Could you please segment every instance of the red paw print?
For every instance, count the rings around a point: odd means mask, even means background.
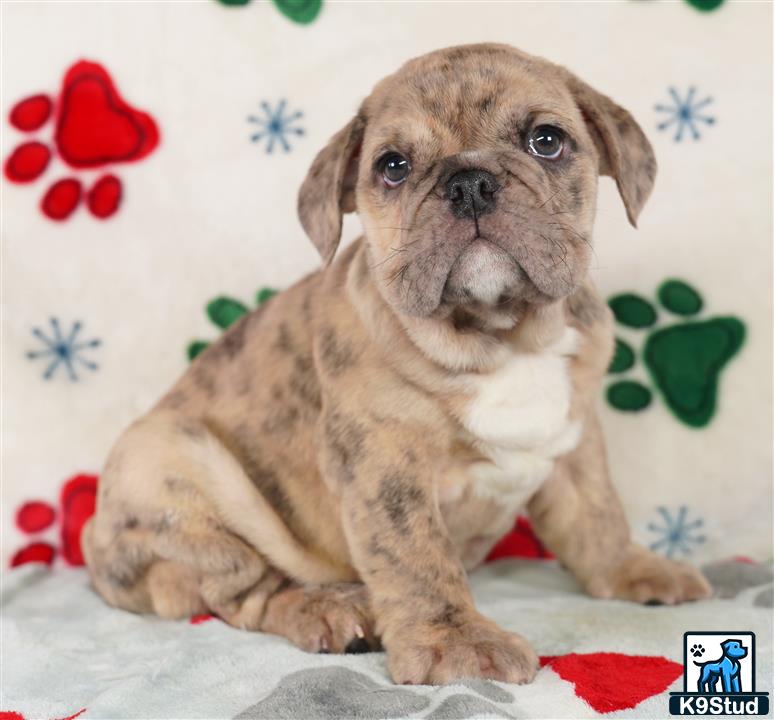
[[[0,720],[26,720],[22,714],[14,711],[0,711]],[[86,707],[75,713],[64,718],[60,718],[57,720],[74,720],[87,711]]]
[[[49,503],[38,500],[25,503],[16,511],[16,524],[21,531],[29,535],[39,534],[50,528],[59,516],[61,545],[58,549],[50,542],[40,539],[31,542],[16,552],[11,559],[11,567],[37,561],[51,566],[58,551],[69,565],[84,565],[84,560],[80,544],[80,536],[84,523],[94,514],[98,479],[95,475],[77,475],[65,482],[61,491],[58,511]]]
[[[54,116],[53,146],[37,139],[26,141],[15,148],[5,162],[5,176],[14,183],[30,183],[42,175],[55,155],[70,167],[83,170],[101,168],[111,164],[136,161],[150,154],[159,143],[159,132],[155,121],[151,116],[132,107],[121,96],[108,72],[99,64],[81,60],[69,68],[65,75],[59,97],[53,100],[46,94],[33,95],[17,103],[9,113],[9,123],[19,131],[32,133],[40,129]],[[118,210],[123,194],[121,181],[113,174],[102,174],[85,193],[81,180],[76,177],[65,177],[55,181],[46,191],[40,203],[41,211],[52,220],[62,221],[69,217],[85,196],[86,205],[93,216],[103,219],[111,216]]]
[[[514,557],[538,559],[551,559],[555,556],[544,547],[535,534],[529,519],[523,516],[519,516],[512,530],[502,538],[492,549],[485,560],[490,561],[506,557]]]

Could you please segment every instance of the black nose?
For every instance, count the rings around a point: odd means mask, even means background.
[[[446,184],[446,196],[450,203],[452,210],[457,217],[477,217],[493,209],[495,199],[494,194],[500,187],[491,173],[476,169],[457,172]]]

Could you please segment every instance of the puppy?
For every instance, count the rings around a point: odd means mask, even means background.
[[[500,44],[446,48],[411,61],[378,84],[355,116],[316,157],[298,195],[300,221],[321,255],[325,266],[245,317],[203,353],[159,404],[125,431],[109,456],[100,484],[96,514],[84,531],[83,544],[94,587],[110,605],[174,619],[209,610],[234,626],[280,634],[310,652],[342,652],[385,647],[391,676],[398,683],[445,683],[461,677],[486,677],[518,684],[533,679],[539,663],[527,641],[477,613],[465,578],[525,507],[541,540],[592,596],[671,604],[709,596],[709,585],[695,569],[656,555],[634,544],[608,472],[595,403],[613,348],[610,312],[587,278],[598,174],[613,176],[632,225],[651,191],[657,167],[650,144],[629,113],[561,67]],[[366,233],[337,256],[343,213],[358,211]]]

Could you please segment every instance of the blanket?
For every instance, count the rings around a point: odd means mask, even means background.
[[[109,608],[90,588],[84,570],[50,570],[31,564],[13,571],[5,580],[2,599],[3,695],[2,710],[24,718],[243,718],[248,720],[290,718],[330,720],[394,718],[519,718],[668,717],[668,691],[683,690],[683,633],[688,630],[744,630],[756,633],[756,672],[760,691],[772,690],[772,566],[727,561],[705,568],[716,589],[717,599],[675,607],[646,607],[624,602],[594,600],[582,595],[571,577],[552,561],[500,560],[472,574],[471,583],[479,610],[508,629],[525,635],[536,646],[543,666],[532,685],[519,686],[472,679],[445,687],[395,686],[389,681],[383,652],[360,655],[310,655],[299,650],[280,637],[237,630],[208,615],[175,622]]]

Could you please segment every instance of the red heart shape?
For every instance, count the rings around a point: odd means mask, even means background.
[[[63,160],[74,168],[92,168],[115,162],[126,162],[138,160],[153,151],[159,140],[159,131],[153,118],[148,114],[135,109],[122,98],[108,72],[100,65],[92,62],[80,61],[72,66],[65,75],[58,108],[55,138],[57,148]]]
[[[564,680],[573,683],[576,695],[584,700],[597,712],[605,713],[634,707],[648,698],[664,692],[684,672],[681,665],[660,656],[638,656],[615,653],[601,653],[579,654],[572,653],[564,656],[541,657],[541,665],[550,667]]]

